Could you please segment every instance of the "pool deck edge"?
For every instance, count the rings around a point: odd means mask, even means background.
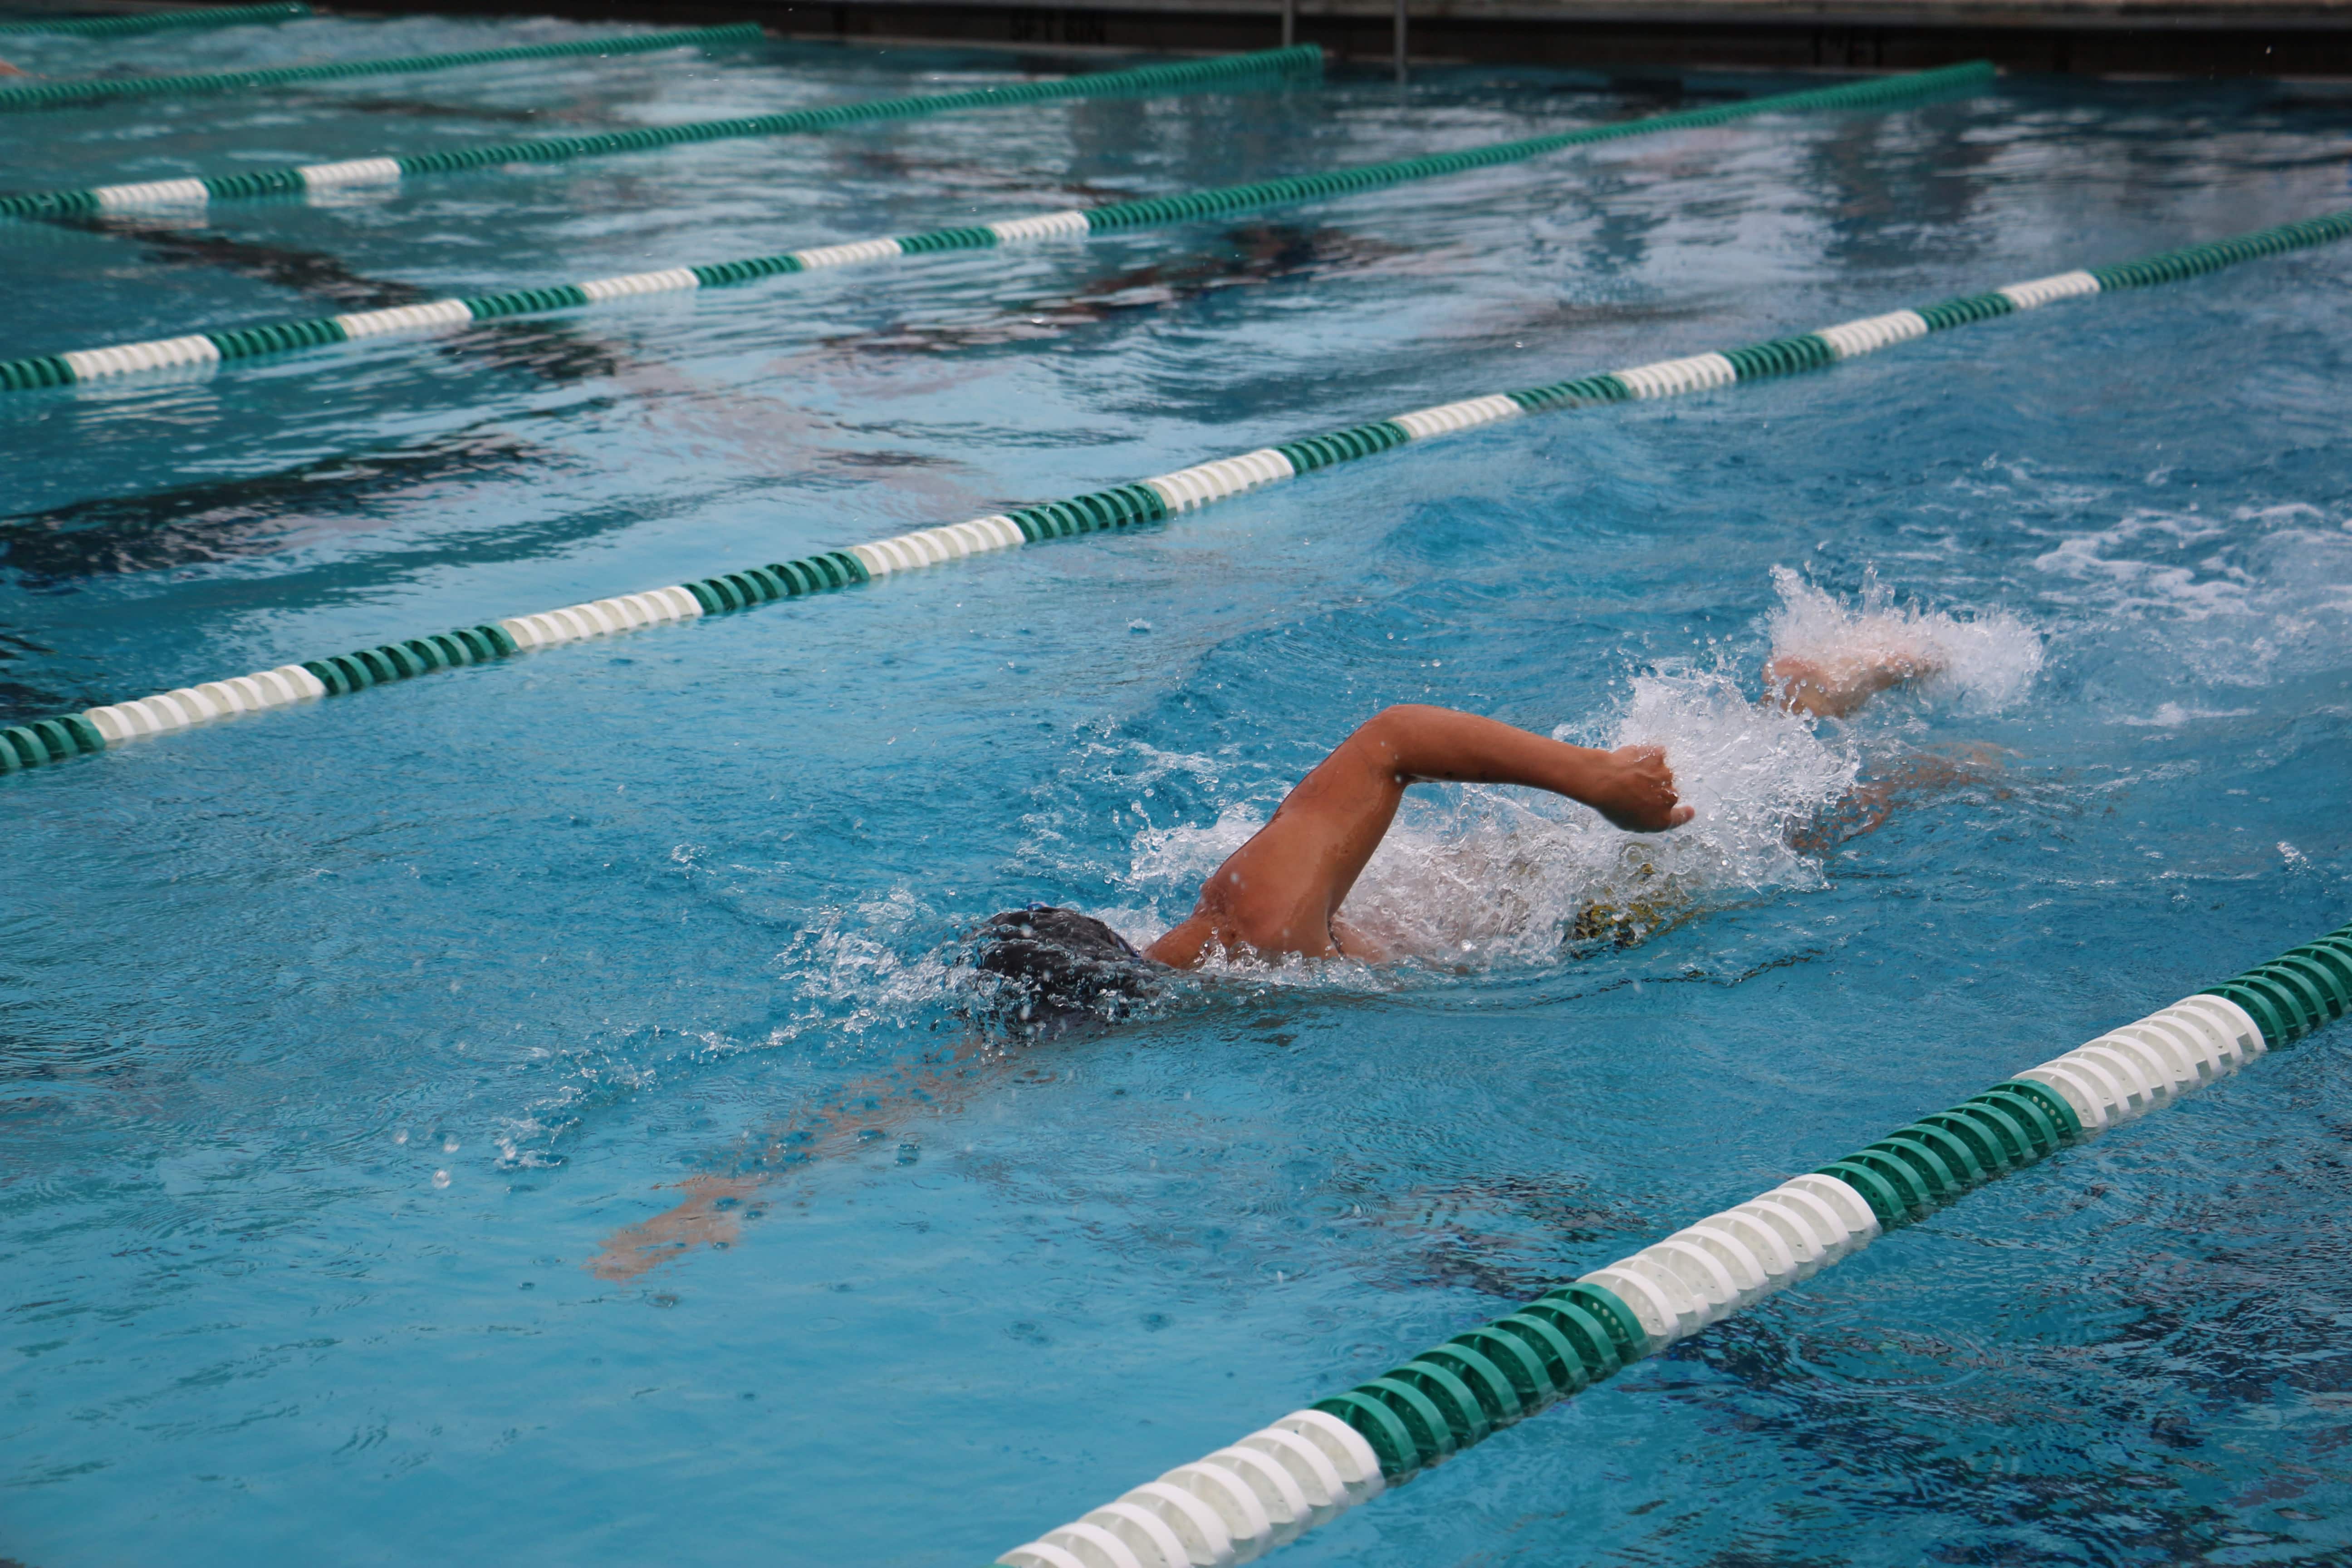
[[[1958,0],[1408,0],[1410,55],[1416,63],[1513,63],[1571,68],[1900,69],[1987,58],[2008,70],[2093,76],[2352,78],[2352,0],[2156,0],[2152,3],[2023,5]],[[531,9],[576,18],[680,24],[755,19],[780,37],[877,44],[942,43],[968,47],[1222,52],[1272,47],[1282,41],[1282,0],[1087,0],[1082,5],[1042,5],[1010,0],[834,0],[812,5],[764,0],[538,0]],[[1386,64],[1392,47],[1393,0],[1298,0],[1297,41],[1323,44],[1339,61]],[[376,1],[337,10],[349,14],[508,14],[513,0]]]

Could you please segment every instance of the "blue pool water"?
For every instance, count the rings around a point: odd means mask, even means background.
[[[2352,253],[2339,247],[1938,336],[1823,374],[1676,401],[1521,421],[1269,489],[1166,526],[1013,552],[821,600],[528,658],[191,733],[2,781],[0,1554],[39,1568],[113,1563],[974,1563],[1445,1335],[2352,915],[2352,457],[2341,440]],[[1241,221],[758,287],[0,402],[0,704],[12,721],[975,515],[1432,403],[1744,342],[2346,205],[2345,101],[2315,89],[2007,80],[1987,94],[1884,115],[1760,121]],[[2152,1120],[1996,1186],[1287,1548],[1298,1564],[2321,1563],[2352,1552],[2352,1237],[2341,1029]],[[767,252],[1488,141],[1672,106],[1660,89],[1570,75],[1433,69],[1402,92],[1366,73],[1280,92],[1068,106],[415,184],[388,198],[219,206],[199,227],[114,220],[0,233],[1,356]],[[1560,926],[1639,870],[1578,811],[1526,797],[1429,791],[1366,885],[1431,955],[1397,968],[1237,969],[1186,986],[1125,1029],[925,1069],[969,1038],[958,934],[1011,903],[1074,902],[1142,937],[1183,911],[1198,875],[1354,723],[1392,700],[1443,701],[1583,738],[1666,740],[1708,815],[1635,850],[1676,884],[1665,927],[1626,947],[1560,942]],[[0,163],[27,190],[754,110],[1070,69],[1070,58],[773,46],[726,58],[566,62],[0,119]],[[1839,727],[1779,726],[1745,707],[1770,640],[1832,634],[1872,575],[1958,650],[1951,675]],[[569,24],[331,20],[149,40],[10,39],[6,54],[51,75],[423,51],[575,35]],[[1866,837],[1792,854],[1787,827],[1926,753],[1955,765]],[[1693,96],[1801,85],[1701,77]]]

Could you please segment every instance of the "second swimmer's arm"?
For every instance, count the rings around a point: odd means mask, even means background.
[[[1763,668],[1767,699],[1790,711],[1819,718],[1847,718],[1879,692],[1942,672],[1948,662],[1932,646],[1916,647],[1864,649],[1839,658],[1797,655],[1775,656]]]

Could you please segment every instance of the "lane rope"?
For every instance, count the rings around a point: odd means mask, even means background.
[[[1513,1424],[1855,1253],[1887,1231],[1923,1218],[1979,1186],[2179,1100],[2343,1016],[2352,1004],[2352,923],[1911,1124],[1461,1334],[1349,1391],[1317,1402],[994,1559],[1001,1568],[1223,1568],[1256,1558]]]
[[[0,86],[0,110],[56,107],[125,98],[182,97],[300,82],[434,71],[522,60],[644,53],[691,47],[720,47],[758,43],[765,37],[758,24],[749,22],[713,27],[668,30],[480,50],[210,72],[76,79]]]
[[[0,35],[67,34],[94,37],[121,36],[172,29],[213,27],[273,22],[311,16],[311,7],[299,0],[283,0],[279,3],[159,11],[111,16],[0,21]]]
[[[197,212],[215,200],[338,191],[355,186],[390,185],[411,176],[493,168],[511,163],[547,163],[724,140],[815,132],[856,124],[1052,101],[1164,92],[1321,70],[1324,54],[1318,46],[1304,45],[1204,60],[1081,75],[1066,79],[850,102],[773,114],[440,150],[433,153],[264,168],[226,174],[0,195],[0,216],[34,217],[104,211]]]
[[[1683,395],[1820,368],[1929,334],[2064,300],[2191,279],[2242,262],[2352,237],[2352,210],[2086,271],[2074,271],[1717,353],[1705,353],[1426,408],[1178,470],[1115,488],[715,576],[384,645],[0,730],[0,774],[204,723],[582,640],[809,596],[1003,549],[1163,521],[1261,486],[1521,416]]]
[[[1759,114],[1889,107],[1993,79],[1990,64],[1975,63],[1840,87],[1783,94],[1450,153],[1342,168],[1318,174],[1013,218],[919,234],[825,245],[788,253],[304,320],[0,362],[0,391],[56,386],[136,372],[190,368],[388,335],[444,331],[499,318],[570,310],[643,295],[733,286],[770,278],[897,259],[1119,233],[1276,205],[1342,197],[1409,182],[1451,176],[1602,142],[1708,126]],[[345,184],[383,175],[385,163],[327,166]],[[198,201],[201,181],[135,186],[142,202],[182,184]]]

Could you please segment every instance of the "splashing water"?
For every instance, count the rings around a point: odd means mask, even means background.
[[[1819,869],[1787,846],[1787,834],[1850,787],[1857,768],[1852,757],[1827,745],[1803,722],[1751,704],[1723,677],[1643,677],[1621,727],[1627,740],[1665,743],[1686,798],[1700,806],[1694,823],[1667,836],[1625,834],[1573,802],[1525,790],[1465,785],[1410,799],[1344,905],[1347,920],[1403,956],[1480,964],[1543,959],[1575,937],[1636,937],[1682,917],[1697,902],[1733,890],[1818,880]],[[1207,826],[1150,827],[1136,836],[1128,886],[1172,909],[1266,820],[1264,811],[1237,804]],[[1141,930],[1146,920],[1113,921]]]
[[[1664,743],[1685,799],[1699,808],[1694,823],[1668,835],[1634,835],[1612,827],[1586,807],[1535,791],[1466,785],[1411,797],[1344,906],[1348,920],[1404,954],[1460,963],[1539,960],[1576,937],[1636,937],[1682,917],[1698,903],[1772,885],[1812,885],[1820,869],[1788,846],[1789,834],[1851,788],[1859,767],[1849,742],[1832,747],[1808,722],[1749,701],[1725,673],[1653,675],[1640,678],[1611,744]],[[1193,889],[1266,820],[1263,806],[1236,803],[1210,825],[1149,827],[1135,836],[1126,885],[1162,910],[1188,902]],[[1112,922],[1141,931],[1150,918],[1121,910]]]
[[[1854,728],[1818,722],[1749,699],[1730,669],[1668,669],[1635,678],[1630,700],[1614,725],[1561,724],[1553,735],[1612,746],[1660,744],[1695,820],[1668,835],[1626,834],[1583,806],[1534,791],[1466,785],[1411,798],[1344,906],[1348,920],[1402,954],[1456,964],[1541,962],[1569,942],[1639,939],[1702,910],[1769,889],[1819,887],[1824,873],[1790,838],[1853,790],[1863,762]],[[1768,619],[1773,655],[1796,654],[1837,668],[1900,652],[1937,668],[1918,685],[1924,698],[1985,712],[2017,699],[2042,660],[2041,637],[2019,619],[1999,612],[1967,617],[1895,605],[1872,575],[1852,605],[1782,569],[1775,572],[1781,604]],[[1266,820],[1261,806],[1236,803],[1208,826],[1150,827],[1135,836],[1126,887],[1150,896],[1154,913],[1188,902],[1192,889]],[[1106,916],[1139,942],[1157,934],[1150,915],[1125,909]]]
[[[784,1045],[812,1033],[839,1044],[877,1030],[903,1031],[952,1001],[964,976],[957,965],[961,955],[954,946],[924,948],[918,938],[936,927],[940,914],[904,886],[851,906],[821,908],[774,959],[783,983],[779,1000],[790,1010],[787,1019],[768,1032],[764,1046]]]
[[[1948,613],[1894,604],[1892,593],[1867,569],[1857,602],[1850,604],[1785,567],[1774,566],[1771,574],[1782,604],[1767,619],[1773,658],[1798,657],[1840,670],[1894,654],[1938,668],[1919,685],[1923,695],[1970,712],[1990,713],[2011,705],[2030,687],[2043,660],[2042,638],[2021,620],[2003,611],[1984,612],[1962,620]]]

